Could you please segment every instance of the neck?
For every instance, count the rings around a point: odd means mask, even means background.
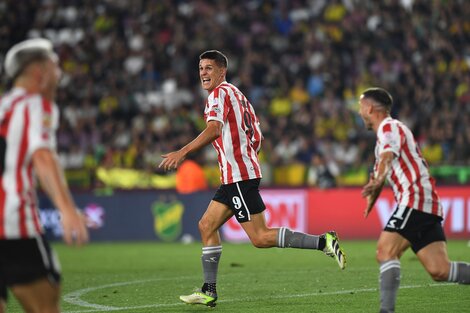
[[[375,132],[376,134],[378,130],[378,128],[382,122],[382,121],[391,116],[387,113],[376,113],[376,116],[372,124],[372,127]]]

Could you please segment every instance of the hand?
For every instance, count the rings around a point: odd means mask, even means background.
[[[364,186],[362,191],[361,194],[363,198],[366,198],[372,195],[382,188],[382,183],[375,179],[375,177],[373,173],[371,173],[370,176],[369,182]]]
[[[366,219],[373,208],[376,199],[381,190],[383,184],[379,182],[375,179],[375,175],[371,172],[369,182],[364,186],[361,194],[363,198],[366,198],[367,202],[367,206],[365,210],[364,211],[364,216]]]
[[[70,245],[75,244],[79,246],[89,241],[88,230],[86,229],[85,220],[82,214],[78,210],[74,210],[69,210],[62,214],[61,218],[63,229],[63,237],[66,244]]]
[[[366,198],[367,202],[367,206],[365,210],[364,211],[364,217],[367,218],[369,214],[372,210],[373,206],[372,198],[371,196],[367,196]]]
[[[162,155],[163,160],[162,161],[159,165],[158,167],[163,169],[167,171],[174,169],[176,169],[185,158],[185,156],[181,150],[176,151],[172,152]]]

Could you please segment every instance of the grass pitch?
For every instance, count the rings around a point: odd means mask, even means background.
[[[200,287],[202,280],[200,244],[167,244],[148,242],[140,243],[94,243],[78,249],[58,244],[53,245],[63,265],[62,311],[66,313],[105,312],[221,312],[246,313],[278,312],[353,313],[378,312],[379,305],[378,280],[378,267],[374,259],[375,241],[341,241],[348,258],[347,268],[342,272],[334,260],[317,251],[290,249],[257,249],[247,244],[223,244],[223,252],[219,269],[218,288],[219,300],[215,309],[183,304],[178,300],[179,295],[190,293],[194,287]],[[453,284],[438,284],[432,281],[412,252],[408,251],[402,258],[402,273],[401,288],[398,293],[397,312],[415,313],[452,312],[470,312],[470,287]],[[450,259],[470,262],[470,249],[465,241],[450,241],[448,244]],[[21,312],[19,305],[10,294],[7,313]]]

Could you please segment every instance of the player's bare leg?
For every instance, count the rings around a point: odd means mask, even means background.
[[[448,257],[446,243],[443,241],[438,241],[430,244],[418,251],[417,255],[426,270],[435,281],[444,281],[457,282],[461,284],[470,284],[470,264],[462,262],[451,262]]]
[[[190,304],[203,304],[209,306],[215,306],[215,302],[217,299],[216,282],[217,280],[218,266],[222,252],[221,240],[218,229],[233,215],[233,212],[225,205],[216,201],[211,201],[206,211],[198,224],[201,236],[203,246],[201,259],[204,275],[204,283],[201,289],[187,296],[180,296],[180,299],[184,302]]]
[[[389,313],[394,312],[397,293],[400,283],[400,258],[403,253],[410,245],[409,241],[397,233],[391,232],[383,231],[380,236],[378,241],[376,257],[377,261],[380,265],[380,277],[379,281],[380,285],[380,313]]]
[[[243,228],[245,232],[248,236],[251,242],[255,247],[260,248],[268,248],[277,246],[277,240],[279,229],[277,228],[268,228],[263,213],[260,213],[251,215],[251,220],[240,224]]]
[[[280,228],[268,228],[263,213],[260,213],[251,215],[251,221],[240,223],[254,246],[260,248],[279,247],[284,248],[314,249],[323,251],[329,256],[335,258],[341,269],[344,269],[346,262],[345,255],[339,245],[338,239],[335,232],[329,232],[319,236],[302,233],[293,231],[284,227]]]
[[[0,313],[5,313],[6,311],[6,304],[4,299],[0,298]]]
[[[60,311],[59,305],[60,291],[60,287],[57,285],[52,285],[45,277],[31,283],[18,285],[11,287],[12,292],[27,313],[59,313]]]
[[[232,217],[233,213],[226,205],[216,201],[211,201],[206,211],[199,222],[198,226],[200,231],[202,240],[203,246],[209,246],[220,245],[221,241],[220,236],[218,231],[222,225]]]

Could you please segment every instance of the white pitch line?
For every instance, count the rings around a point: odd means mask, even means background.
[[[122,307],[118,307],[108,306],[86,302],[80,298],[84,294],[95,291],[101,289],[124,286],[127,285],[144,283],[149,282],[170,280],[187,279],[195,279],[200,276],[187,276],[185,277],[180,277],[174,278],[170,277],[164,278],[158,278],[152,279],[123,282],[114,283],[98,286],[81,289],[64,295],[63,300],[71,304],[78,305],[78,306],[91,308],[94,310],[88,311],[79,311],[82,312],[108,311],[122,310]]]
[[[75,291],[64,296],[64,300],[70,303],[91,308],[93,309],[70,311],[66,311],[63,313],[77,313],[98,312],[117,311],[137,309],[170,307],[184,305],[184,303],[153,304],[138,306],[119,307],[105,306],[89,303],[79,299],[80,296],[86,293],[97,290],[112,287],[134,284],[159,280],[167,280],[173,278],[169,278],[165,279],[157,279],[141,280],[129,282],[123,282],[88,288]],[[332,295],[350,294],[372,292],[377,292],[378,288],[363,288],[361,289],[355,289],[325,292],[320,292],[299,294],[281,295],[262,297],[249,297],[234,299],[221,300],[217,303],[227,303],[253,301],[264,299],[282,299],[307,297]],[[413,289],[427,287],[437,287],[457,285],[456,283],[432,283],[434,284],[414,285],[408,285],[400,286],[400,289]],[[70,297],[73,293],[74,297]]]

